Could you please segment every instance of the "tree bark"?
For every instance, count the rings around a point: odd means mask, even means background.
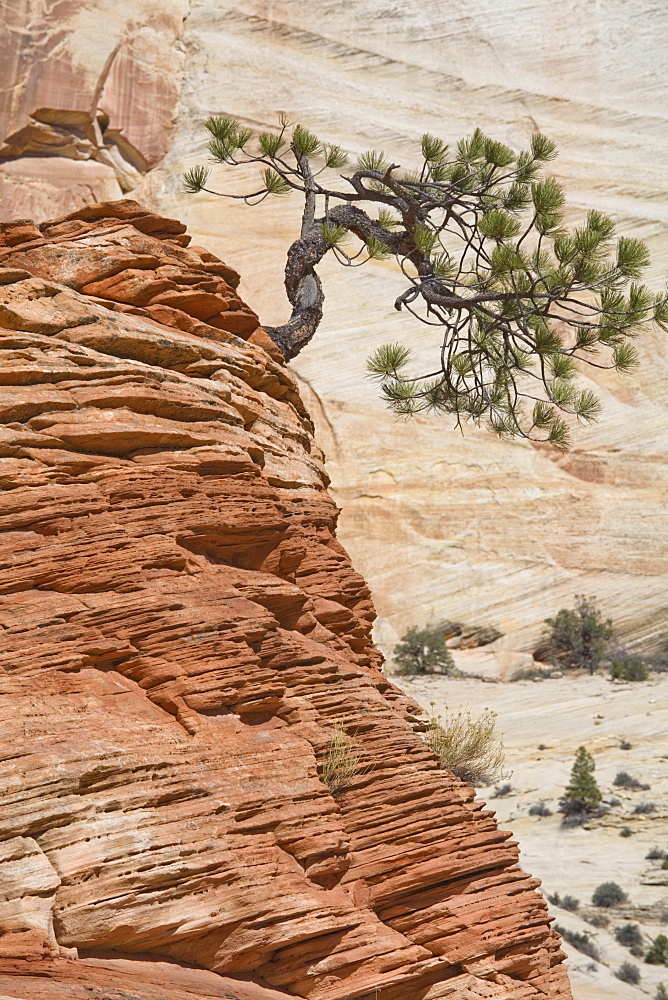
[[[289,247],[285,271],[285,286],[287,297],[293,308],[290,319],[281,326],[264,326],[265,330],[281,351],[287,360],[295,358],[312,338],[319,326],[323,315],[324,293],[320,279],[315,271],[315,267],[331,247],[321,234],[321,226],[325,221],[343,226],[364,241],[373,237],[383,242],[394,252],[400,254],[410,252],[411,239],[406,231],[391,232],[385,229],[362,210],[352,205],[339,205],[332,209],[327,219],[314,219],[308,196],[303,218],[301,236]]]

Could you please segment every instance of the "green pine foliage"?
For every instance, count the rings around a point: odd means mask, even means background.
[[[348,235],[348,230],[343,226],[337,225],[333,223],[323,223],[320,228],[321,234],[330,247],[339,246],[344,243]]]
[[[594,776],[595,764],[593,757],[584,746],[578,748],[572,769],[569,783],[560,802],[560,811],[567,816],[578,815],[588,816],[596,813],[600,806],[602,799],[602,795]]]
[[[659,934],[654,940],[647,953],[644,960],[647,964],[662,965],[668,965],[668,937],[663,934]]]
[[[435,628],[419,628],[413,625],[402,637],[399,643],[395,645],[393,653],[394,662],[398,673],[405,675],[420,675],[437,673],[444,674],[450,673],[454,667],[452,655],[446,646],[442,632]]]
[[[555,617],[544,619],[548,627],[544,640],[551,649],[549,659],[563,668],[587,669],[592,674],[599,665],[610,645],[613,635],[612,620],[603,618],[596,606],[593,598],[582,595],[575,595],[575,609],[561,609]]]
[[[329,251],[345,266],[359,266],[369,261],[393,260],[406,285],[394,304],[435,330],[435,364],[412,368],[407,354],[399,366],[390,350],[384,367],[377,351],[368,362],[371,376],[379,381],[382,398],[396,415],[407,416],[425,411],[449,415],[458,427],[467,421],[484,424],[499,436],[543,441],[562,451],[569,447],[571,424],[597,420],[601,403],[592,388],[580,382],[588,363],[629,373],[639,364],[633,341],[652,320],[668,330],[668,296],[653,293],[641,281],[650,259],[645,243],[631,236],[616,237],[614,222],[602,212],[592,209],[581,224],[570,229],[564,223],[565,197],[560,184],[544,170],[557,154],[555,144],[543,134],[532,135],[528,148],[519,152],[479,130],[453,144],[436,134],[423,134],[412,162],[403,167],[392,162],[383,151],[366,151],[350,167],[348,154],[338,144],[326,142],[302,124],[281,117],[277,130],[257,134],[230,116],[210,116],[205,123],[211,161],[229,166],[258,165],[258,189],[237,197],[249,204],[297,191],[305,204],[301,238],[291,246],[292,265],[302,253],[307,272]],[[207,185],[209,169],[198,164],[184,173],[184,189],[194,195]],[[342,229],[361,242],[358,249],[345,247]],[[311,233],[325,237],[317,246],[307,245]]]
[[[185,190],[189,193],[197,193],[204,189],[208,179],[210,171],[202,165],[197,165],[183,172],[183,182]]]

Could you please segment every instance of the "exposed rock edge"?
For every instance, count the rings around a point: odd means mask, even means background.
[[[311,1000],[571,997],[560,950],[535,880],[519,870],[517,846],[460,780],[441,770],[421,739],[422,711],[384,677],[370,636],[374,613],[367,587],[335,538],[336,514],[313,429],[291,375],[235,289],[239,277],[210,253],[190,246],[183,225],[125,201],[94,206],[38,226],[26,220],[0,226],[0,604],[1,646],[0,993],[37,1000],[99,996],[185,1000],[197,996],[260,1000],[297,995]],[[334,797],[319,776],[333,734],[343,726],[360,758],[357,774]]]

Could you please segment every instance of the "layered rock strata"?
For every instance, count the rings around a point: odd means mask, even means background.
[[[0,992],[19,997],[237,997],[244,1000],[297,995],[310,1000],[569,997],[567,981],[537,882],[519,869],[517,847],[461,781],[441,769],[421,738],[420,709],[384,678],[370,634],[374,613],[368,589],[335,538],[337,510],[327,493],[322,457],[295,383],[235,288],[239,277],[210,253],[189,245],[183,227],[127,201],[88,208],[55,222],[5,224],[0,235],[0,560],[1,692]],[[335,746],[356,759],[353,776],[338,790],[323,780]],[[209,969],[207,981],[172,964],[167,974],[158,959]]]

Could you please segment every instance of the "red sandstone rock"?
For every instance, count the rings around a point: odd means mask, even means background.
[[[322,459],[294,382],[251,313],[236,297],[233,274],[210,254],[186,247],[181,226],[127,202],[94,207],[33,230],[25,223],[5,228],[0,260],[0,492],[0,749],[3,810],[0,814],[0,993],[37,1000],[113,995],[121,1000],[189,1000],[192,996],[268,1000],[294,994],[311,1000],[569,997],[567,981],[537,882],[517,867],[517,848],[463,783],[441,769],[420,736],[420,711],[382,676],[370,633],[374,614],[368,590],[334,537],[337,510],[327,494]],[[334,797],[319,777],[333,731],[343,724],[361,758],[356,776]],[[206,322],[215,299],[219,316],[243,314],[248,341]],[[123,958],[121,964],[86,961],[102,949]],[[158,957],[211,970],[204,972],[159,964]],[[155,286],[169,283],[168,302],[156,303]],[[149,953],[147,963],[126,959]]]

